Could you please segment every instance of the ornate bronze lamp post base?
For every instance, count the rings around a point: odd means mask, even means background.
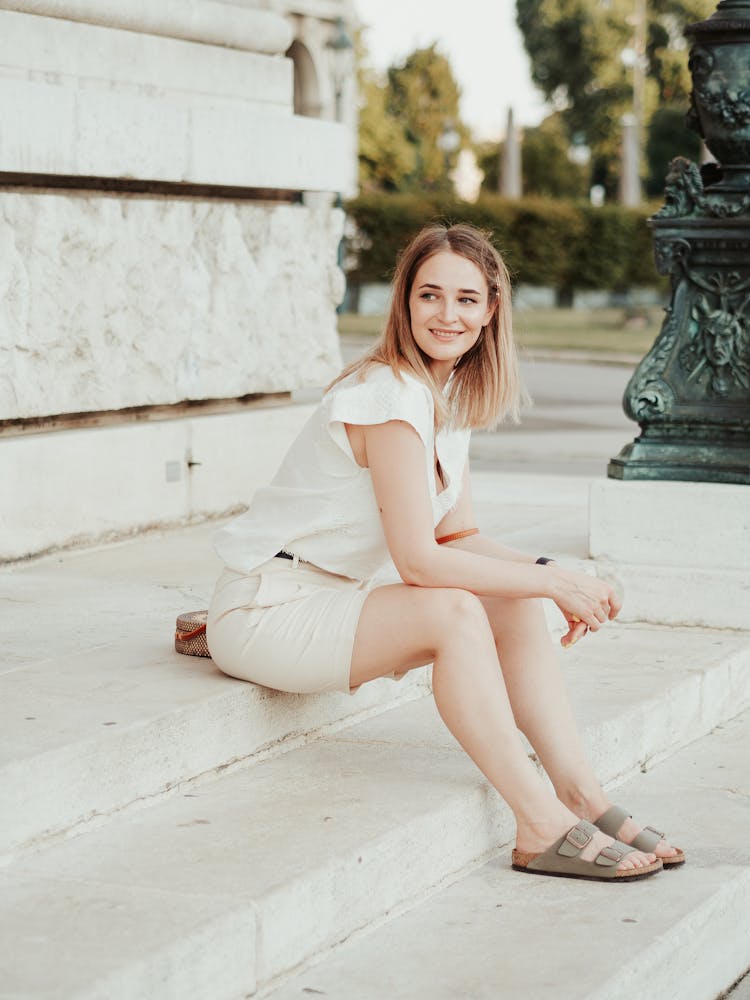
[[[694,39],[690,62],[693,84],[691,121],[722,164],[710,164],[701,172],[695,164],[681,158],[673,161],[667,181],[664,206],[651,220],[658,271],[671,277],[672,295],[659,336],[636,370],[624,394],[624,412],[641,425],[641,435],[608,464],[608,477],[618,479],[684,480],[750,484],[750,0],[723,0],[712,18],[689,27],[686,33]]]

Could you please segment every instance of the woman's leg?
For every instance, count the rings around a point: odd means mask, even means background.
[[[585,750],[574,716],[560,666],[558,653],[550,639],[541,601],[497,598],[482,598],[496,646],[512,710],[517,723],[529,740],[551,780],[558,798],[572,811],[581,817],[593,821],[603,814],[611,804],[594,773]],[[631,841],[641,828],[632,820],[627,820],[618,835]],[[666,842],[660,842],[655,853],[665,858],[676,852]]]
[[[577,822],[579,817],[554,796],[529,760],[521,742],[498,661],[493,634],[483,606],[477,597],[465,591],[397,585],[374,589],[365,602],[356,633],[350,678],[353,687],[394,670],[400,672],[433,661],[433,690],[439,712],[453,735],[510,806],[517,821],[517,848],[530,852],[542,851]],[[635,851],[620,862],[621,869],[640,867],[653,861],[652,856]],[[599,834],[581,855],[590,859],[612,840]]]

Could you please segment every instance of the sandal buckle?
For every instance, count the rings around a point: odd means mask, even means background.
[[[566,835],[566,841],[578,850],[585,848],[592,841],[592,835],[584,829],[579,826],[574,826]]]
[[[664,840],[666,836],[664,832],[659,831],[651,826],[647,826],[643,829],[656,835],[660,840]]]
[[[597,863],[602,864],[616,864],[624,858],[627,852],[619,848],[612,844],[602,849],[596,859]]]

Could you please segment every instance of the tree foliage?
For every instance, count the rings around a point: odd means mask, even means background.
[[[460,92],[448,60],[434,45],[410,53],[403,64],[390,67],[384,81],[365,71],[360,78],[362,104],[360,112],[360,184],[363,191],[446,191],[450,186],[448,175],[455,166],[460,145],[468,133],[458,118]],[[441,151],[439,138],[449,129],[455,130],[460,141],[456,149]]]
[[[416,172],[416,146],[408,141],[403,125],[388,112],[386,88],[370,74],[359,83],[362,102],[359,121],[359,176],[360,188],[364,191],[395,191],[403,189],[405,178],[411,178]]]
[[[622,115],[632,107],[633,71],[622,58],[623,53],[632,50],[634,38],[634,0],[516,0],[517,21],[530,57],[533,79],[559,112],[570,140],[584,141],[592,150],[592,181],[603,183],[611,190],[615,184]],[[691,86],[687,63],[687,45],[682,32],[687,24],[707,17],[715,8],[715,0],[648,0],[645,36],[645,121],[649,121],[660,104],[682,105],[686,111]]]
[[[647,219],[651,209],[628,209],[618,205],[595,208],[582,202],[536,198],[506,199],[494,194],[484,194],[474,203],[434,195],[378,193],[360,196],[345,207],[357,226],[357,245],[352,251],[349,277],[353,284],[390,280],[395,259],[408,240],[428,222],[468,222],[490,232],[510,269],[514,282],[550,286],[566,297],[576,288],[623,289],[633,285],[659,285],[663,282],[656,273]]]

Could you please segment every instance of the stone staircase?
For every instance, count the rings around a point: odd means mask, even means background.
[[[5,638],[0,678],[0,856],[0,998],[79,1000],[236,1000],[249,996],[362,998],[537,998],[714,1000],[750,967],[750,634],[721,630],[614,624],[563,655],[567,678],[598,774],[644,822],[666,826],[689,855],[688,866],[626,888],[523,876],[509,869],[510,813],[445,730],[430,698],[428,671],[415,672],[402,682],[378,681],[349,696],[292,697],[220,676],[210,661],[177,656],[170,646],[175,612],[203,607],[218,568],[209,556],[209,525],[7,568],[0,576]]]

